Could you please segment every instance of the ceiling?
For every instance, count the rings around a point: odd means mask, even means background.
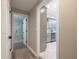
[[[39,0],[11,0],[11,7],[15,9],[26,11],[28,12],[29,11],[36,5]]]
[[[20,10],[28,12],[40,1],[43,1],[41,0],[11,0],[11,7],[14,9]],[[56,16],[56,0],[45,0],[47,1],[47,5],[46,3],[48,17]],[[48,2],[49,2],[49,3],[48,4]]]

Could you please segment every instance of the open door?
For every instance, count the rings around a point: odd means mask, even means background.
[[[26,17],[23,21],[23,42],[26,47],[27,37],[27,20]]]

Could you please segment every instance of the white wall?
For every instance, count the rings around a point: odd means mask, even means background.
[[[60,45],[59,50],[60,48],[59,52],[60,54],[59,55],[59,59],[77,59],[77,24],[76,26],[77,22],[77,18],[76,7],[76,0],[59,0],[59,47]]]
[[[47,11],[47,17],[54,17],[52,16],[56,17],[57,10],[56,12],[57,8],[56,1],[58,0],[51,0],[47,5],[46,3]]]
[[[10,28],[11,30],[10,25],[10,19],[9,15],[10,17],[9,11],[10,7],[9,2],[9,0],[1,0],[1,13],[2,11],[1,16],[2,18],[0,19],[2,20],[1,23],[1,31],[2,29],[1,34],[1,59],[10,59],[10,51],[9,51],[11,47],[10,44],[11,46],[10,41],[10,39],[9,41],[8,36],[12,35],[11,34],[11,32]]]
[[[36,6],[35,9],[34,7],[30,13],[29,18],[29,32],[30,30],[29,35],[29,45],[36,53],[37,51],[37,45],[36,32]]]
[[[37,7],[42,1],[43,0],[39,0],[39,2],[34,6],[36,7],[32,7],[34,8],[30,11],[29,16],[28,24],[29,28],[29,42],[28,46],[29,46],[31,51],[34,55],[38,57],[38,46],[37,42],[38,44],[37,39]],[[40,51],[39,50],[39,52],[40,52]]]

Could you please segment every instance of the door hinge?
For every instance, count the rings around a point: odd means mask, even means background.
[[[10,49],[10,53],[11,51],[13,49]]]
[[[26,20],[27,22],[27,19]]]
[[[8,12],[11,13],[11,10]]]

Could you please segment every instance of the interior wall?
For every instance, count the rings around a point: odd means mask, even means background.
[[[29,15],[28,26],[29,24],[29,41],[28,46],[32,48],[30,49],[34,50],[32,52],[36,55],[34,56],[38,56],[38,48],[37,35],[37,9],[38,5],[43,1],[41,0],[39,0],[37,4],[30,10]],[[40,52],[40,51],[39,50],[39,52]]]
[[[36,7],[32,9],[29,15],[29,45],[37,54],[37,40],[36,35],[37,37],[36,32]]]
[[[57,9],[56,0],[51,0],[45,5],[47,8],[47,17],[56,17],[57,11],[56,12]]]
[[[59,59],[77,59],[77,4],[76,6],[77,2],[76,0],[66,0],[62,1],[64,0],[59,0]]]

